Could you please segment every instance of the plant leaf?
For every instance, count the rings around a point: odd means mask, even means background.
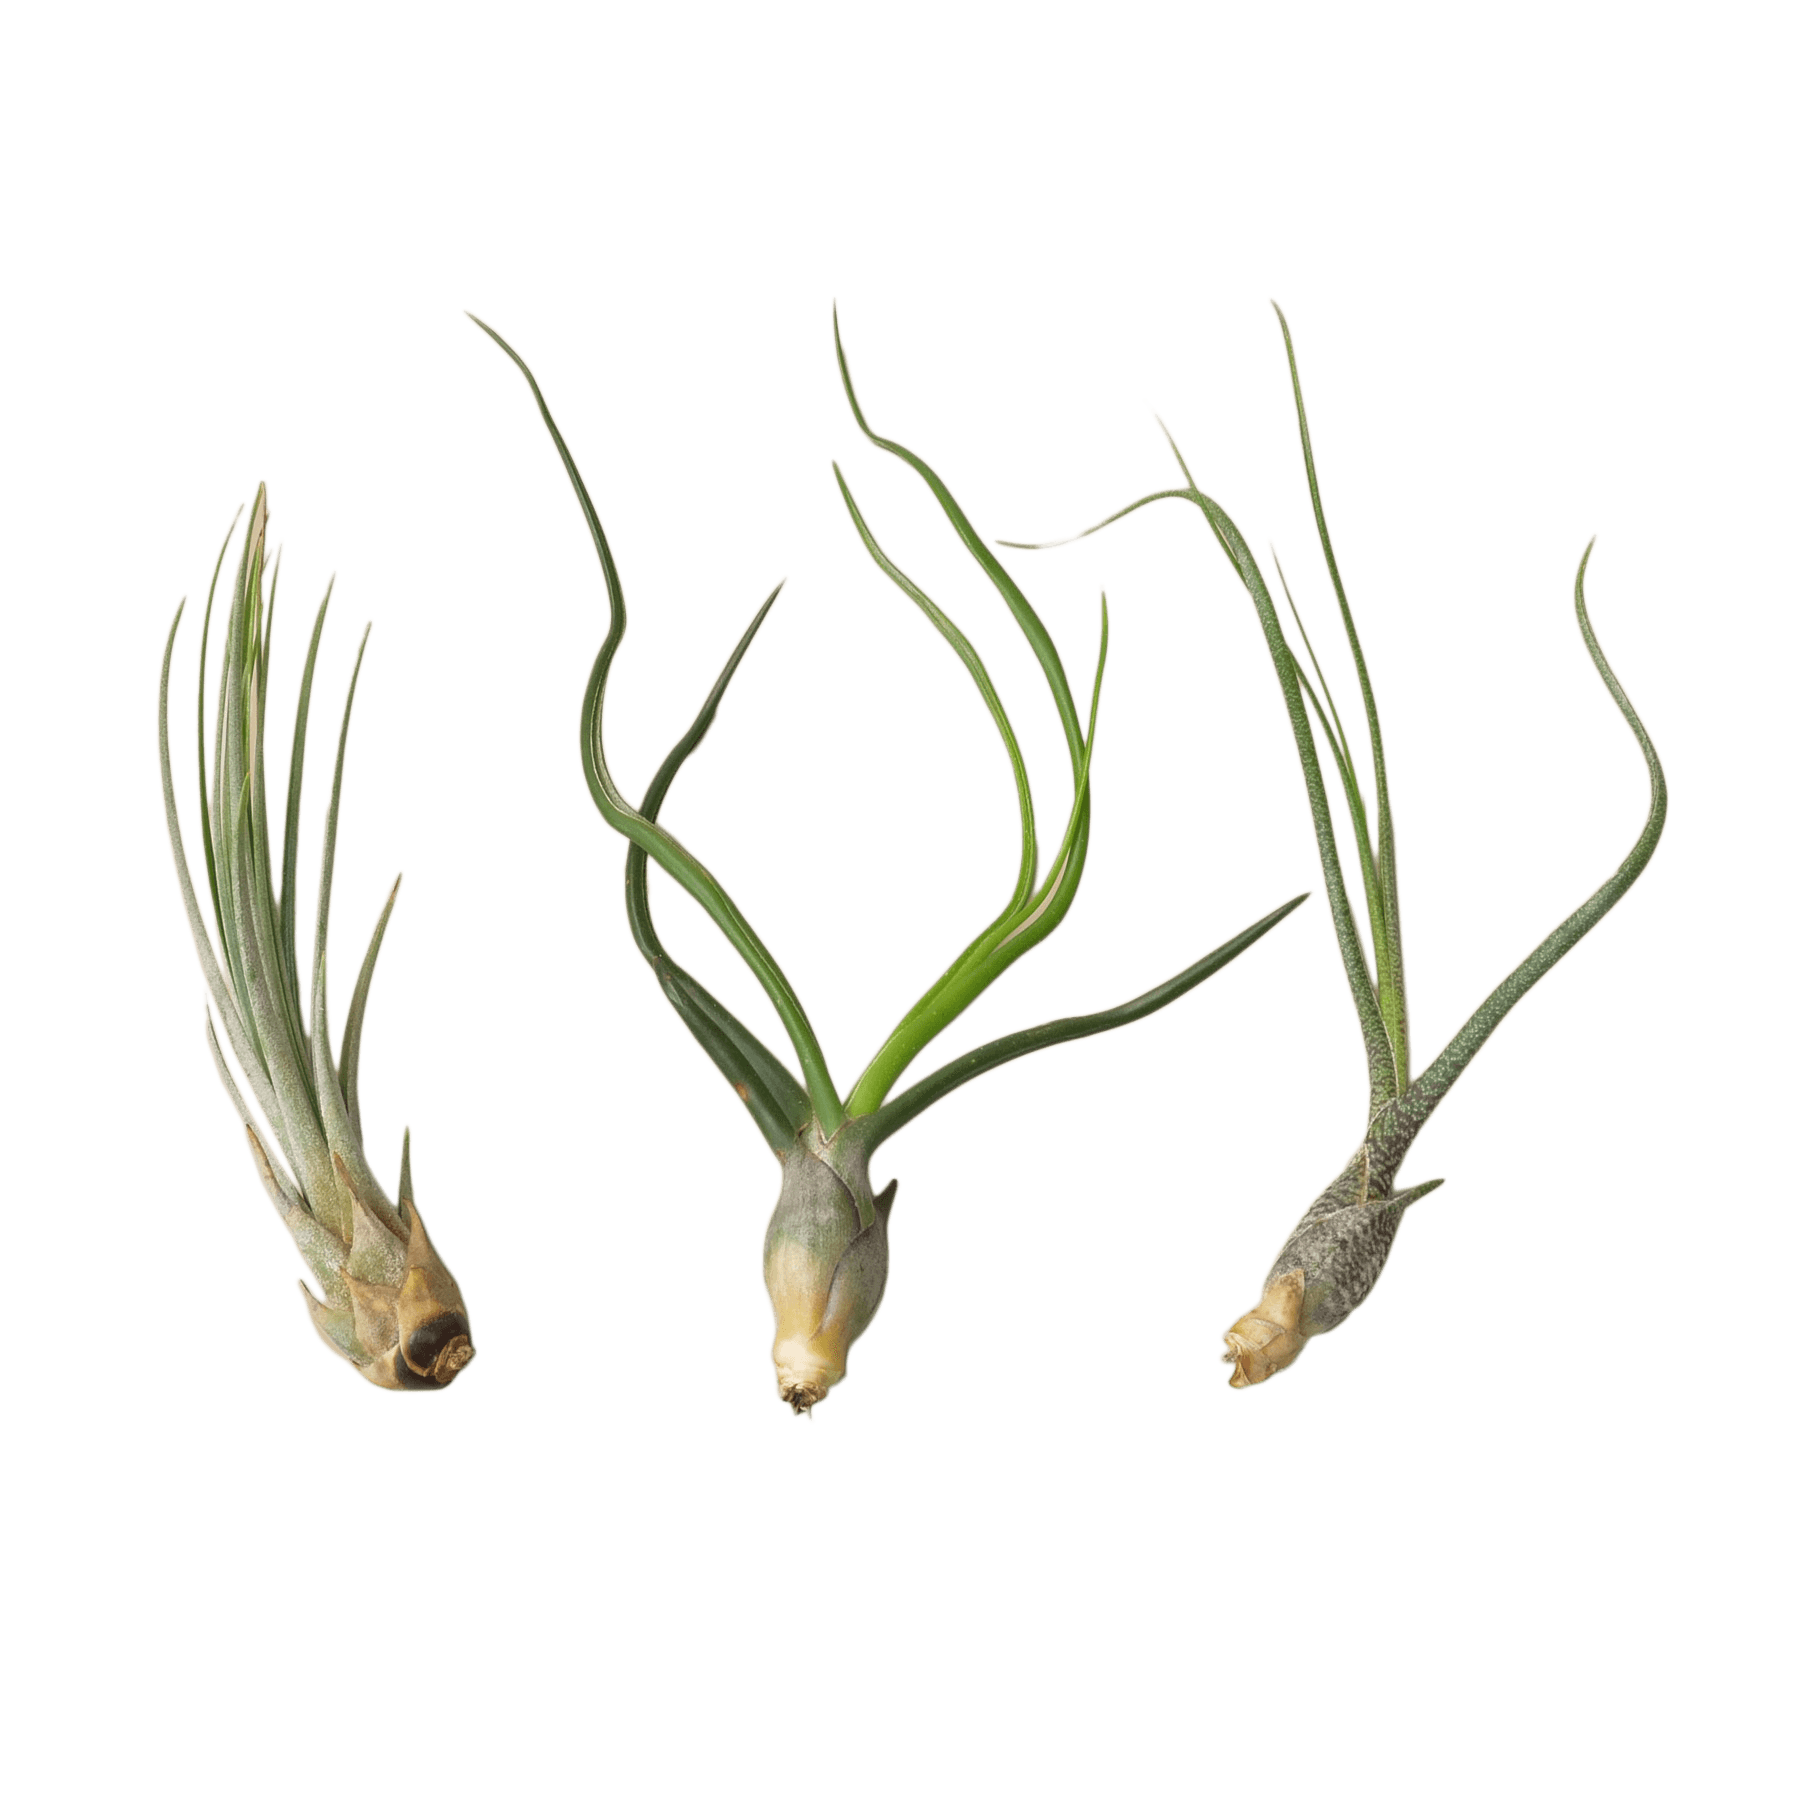
[[[630,806],[614,782],[605,759],[602,731],[606,680],[627,623],[622,588],[609,545],[580,473],[529,367],[500,335],[471,313],[471,320],[494,341],[525,377],[581,507],[602,568],[609,604],[609,628],[590,675],[582,713],[582,754],[584,771],[592,798],[606,822],[657,861],[707,911],[769,995],[796,1049],[814,1112],[827,1137],[835,1132],[844,1115],[822,1051],[799,999],[777,963],[711,872],[664,830]]]
[[[1063,1019],[1005,1036],[965,1054],[887,1102],[871,1116],[866,1127],[870,1149],[891,1136],[940,1099],[993,1068],[1039,1049],[1114,1029],[1152,1014],[1185,994],[1240,955],[1308,898],[1303,894],[1280,907],[1159,986],[1110,1010]]]
[[[1624,895],[1643,871],[1657,846],[1666,819],[1667,791],[1660,760],[1648,734],[1606,658],[1591,625],[1584,595],[1584,577],[1593,546],[1591,540],[1581,559],[1575,581],[1575,610],[1587,650],[1607,689],[1638,742],[1650,779],[1650,804],[1646,823],[1618,870],[1554,930],[1492,991],[1429,1067],[1412,1083],[1396,1109],[1396,1120],[1402,1132],[1416,1132],[1510,1010]]]
[[[634,940],[661,984],[666,999],[740,1097],[777,1157],[786,1155],[811,1113],[806,1091],[773,1053],[703,986],[669,956],[655,931],[649,904],[646,852],[634,842],[628,850],[626,869],[627,912]],[[708,732],[733,675],[779,593],[779,588],[766,600],[739,641],[691,726],[661,764],[645,795],[640,813],[653,823],[677,772]]]

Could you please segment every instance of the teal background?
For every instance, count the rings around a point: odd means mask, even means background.
[[[1772,1254],[1791,1220],[1792,1000],[1793,25],[1778,9],[1036,7],[61,9],[15,21],[0,72],[5,831],[8,1636],[20,1646],[0,1764],[17,1792],[803,1794],[1187,1794],[1302,1787],[1410,1796],[1734,1792],[1783,1767],[1793,1352]],[[883,1309],[810,1425],[776,1401],[759,1249],[780,1174],[760,1135],[657,992],[623,918],[624,846],[593,811],[575,752],[580,700],[605,621],[591,546],[519,376],[462,315],[480,313],[532,361],[606,520],[633,607],[606,714],[620,788],[640,797],[775,581],[788,583],[664,812],[780,958],[844,1084],[1010,890],[1017,802],[994,727],[953,654],[859,545],[830,469],[836,459],[884,547],[969,633],[1009,707],[1048,840],[1068,807],[1067,748],[1030,651],[917,480],[857,433],[831,350],[834,300],[872,424],[924,454],[993,537],[1061,537],[1168,479],[1158,413],[1260,559],[1275,545],[1369,769],[1310,513],[1273,297],[1293,326],[1334,545],[1379,695],[1399,847],[1414,1068],[1621,858],[1645,816],[1644,764],[1578,640],[1569,591],[1585,542],[1593,625],[1668,768],[1670,825],[1646,876],[1494,1034],[1406,1166],[1433,1179],[1369,1303],[1266,1388],[1231,1392],[1218,1353],[1296,1216],[1359,1141],[1367,1086],[1288,728],[1251,606],[1192,508],[1167,507],[1018,570],[1086,706],[1103,587],[1112,621],[1085,878],[1070,918],[929,1047],[918,1073],[999,1035],[1139,993],[1303,889],[1315,897],[1243,957],[1152,1019],[1016,1061],[947,1097],[874,1156],[874,1186],[899,1178]],[[480,1356],[433,1401],[369,1390],[321,1349],[211,1060],[156,787],[155,686],[168,623],[260,479],[284,559],[270,717],[291,717],[304,625],[335,570],[315,758],[367,620],[333,890],[339,993],[400,870],[363,1042],[362,1121],[385,1180],[409,1124],[419,1206],[467,1295]],[[668,952],[773,1046],[780,1025],[707,918],[652,872]],[[312,781],[300,842],[317,845],[325,781]],[[187,626],[171,712],[192,718]]]

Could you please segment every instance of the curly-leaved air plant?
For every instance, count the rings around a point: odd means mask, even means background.
[[[1592,542],[1579,560],[1574,590],[1576,616],[1588,653],[1646,757],[1651,789],[1648,821],[1618,870],[1501,981],[1424,1072],[1411,1078],[1392,820],[1381,732],[1373,691],[1326,525],[1291,335],[1278,306],[1315,522],[1357,673],[1369,730],[1375,781],[1376,829],[1373,843],[1348,739],[1293,602],[1287,599],[1319,683],[1317,692],[1289,647],[1268,588],[1239,530],[1218,504],[1199,489],[1170,437],[1186,485],[1149,494],[1095,525],[1083,537],[1161,499],[1183,499],[1199,507],[1255,605],[1282,691],[1301,763],[1337,940],[1368,1055],[1370,1098],[1366,1134],[1343,1171],[1308,1208],[1268,1272],[1261,1302],[1232,1326],[1225,1339],[1234,1388],[1258,1384],[1292,1363],[1310,1338],[1335,1328],[1367,1297],[1384,1265],[1406,1210],[1442,1181],[1398,1189],[1395,1180],[1407,1150],[1446,1093],[1516,1002],[1614,906],[1647,865],[1663,829],[1667,794],[1658,754],[1599,646],[1588,617],[1583,584]],[[1349,809],[1369,916],[1376,971],[1373,983],[1343,879],[1330,810],[1308,714],[1309,705],[1325,735]]]
[[[940,478],[914,453],[873,433],[856,401],[840,339],[838,364],[856,423],[875,445],[904,461],[924,480],[957,534],[1009,608],[1044,672],[1063,728],[1075,791],[1065,831],[1048,874],[1039,883],[1036,829],[1025,765],[1005,710],[973,645],[876,542],[838,470],[839,488],[861,540],[880,569],[916,603],[955,651],[976,684],[1004,743],[1017,792],[1022,842],[1018,876],[1007,904],[903,1019],[842,1099],[800,1001],[769,952],[711,873],[656,821],[671,782],[708,729],[736,668],[776,597],[771,593],[740,640],[690,729],[663,762],[638,809],[631,806],[609,773],[601,737],[606,680],[627,623],[621,585],[610,547],[576,464],[528,367],[502,338],[482,324],[525,376],[580,504],[602,569],[610,605],[610,628],[592,671],[581,716],[582,761],[593,801],[607,822],[629,840],[626,900],[633,936],[675,1010],[745,1104],[782,1166],[781,1192],[765,1238],[764,1271],[776,1318],[774,1357],[779,1395],[797,1411],[809,1411],[845,1374],[848,1349],[872,1319],[886,1283],[888,1221],[897,1183],[876,1194],[869,1167],[875,1148],[941,1098],[992,1068],[1041,1048],[1112,1029],[1158,1011],[1229,963],[1301,903],[1293,899],[1164,983],[1117,1007],[1010,1034],[964,1054],[895,1096],[892,1086],[920,1051],[1008,967],[1057,928],[1076,896],[1088,847],[1090,806],[1088,771],[1106,642],[1104,598],[1099,659],[1085,734],[1058,652],[1035,609],[982,540]],[[650,918],[646,862],[652,859],[700,903],[759,980],[787,1031],[800,1065],[800,1080],[709,992],[665,953]]]
[[[198,719],[200,817],[209,892],[224,968],[210,940],[183,846],[170,759],[168,713],[170,667],[183,608],[178,608],[163,657],[159,706],[159,748],[167,822],[182,898],[212,1000],[243,1076],[287,1165],[270,1151],[222,1053],[209,1010],[208,1039],[218,1073],[240,1117],[261,1181],[323,1292],[321,1298],[300,1282],[314,1324],[324,1341],[377,1387],[433,1391],[451,1382],[474,1355],[466,1309],[456,1282],[431,1245],[412,1195],[409,1134],[403,1141],[397,1206],[385,1195],[364,1154],[358,1092],[361,1037],[372,975],[398,887],[387,898],[355,984],[337,1062],[332,1060],[326,1001],[326,946],[339,800],[351,709],[363,650],[349,684],[326,820],[309,1006],[302,1003],[296,950],[297,842],[307,720],[315,662],[331,594],[329,588],[315,620],[302,677],[291,747],[279,894],[277,898],[264,773],[265,713],[278,566],[271,569],[266,608],[262,590],[267,522],[266,491],[259,487],[242,551],[228,617],[208,792],[205,692],[206,647],[212,604],[230,535],[218,554],[202,627]]]

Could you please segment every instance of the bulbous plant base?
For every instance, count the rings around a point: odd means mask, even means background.
[[[1237,1389],[1260,1383],[1292,1363],[1307,1342],[1300,1325],[1305,1283],[1304,1270],[1294,1269],[1267,1282],[1261,1304],[1239,1319],[1223,1337],[1228,1351],[1222,1360],[1234,1365],[1229,1384]]]
[[[868,1177],[868,1151],[852,1119],[829,1141],[810,1123],[784,1155],[782,1191],[765,1237],[764,1274],[777,1319],[773,1352],[780,1398],[797,1413],[809,1413],[845,1375],[849,1348],[873,1317],[885,1287],[888,1258],[887,1225],[898,1184],[874,1195]]]
[[[383,1199],[382,1209],[406,1234],[404,1239],[374,1211],[342,1158],[334,1156],[334,1172],[350,1204],[353,1234],[348,1245],[318,1233],[332,1248],[313,1265],[327,1296],[322,1301],[301,1281],[300,1287],[315,1326],[323,1340],[374,1385],[391,1390],[435,1391],[447,1386],[474,1357],[468,1314],[457,1283],[432,1246],[403,1171],[404,1224]],[[248,1128],[253,1149],[263,1155],[253,1128]]]
[[[1393,1101],[1376,1114],[1368,1135],[1339,1176],[1314,1201],[1284,1245],[1266,1279],[1262,1300],[1225,1334],[1226,1362],[1233,1364],[1232,1387],[1258,1385],[1291,1364],[1310,1339],[1335,1329],[1368,1297],[1384,1267],[1404,1215],[1415,1202],[1443,1184],[1438,1179],[1396,1192],[1394,1184],[1401,1162],[1430,1110],[1426,1105],[1408,1116]]]
[[[832,1367],[811,1357],[808,1346],[793,1340],[777,1341],[774,1351],[779,1396],[796,1414],[809,1413],[845,1373],[843,1366]]]

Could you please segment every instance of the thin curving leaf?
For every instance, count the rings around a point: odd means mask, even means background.
[[[1001,595],[1027,639],[1044,672],[1064,730],[1073,772],[1078,767],[1082,743],[1078,716],[1058,652],[1044,625],[1014,580],[977,533],[953,495],[931,467],[909,449],[874,432],[863,413],[852,383],[834,306],[833,329],[841,379],[857,425],[873,444],[906,463],[922,478],[971,555]]]
[[[1056,928],[1076,896],[1088,848],[1091,813],[1087,789],[1088,740],[1084,738],[1059,653],[1039,617],[1014,580],[976,532],[969,519],[936,472],[908,448],[873,432],[856,396],[834,308],[834,335],[841,379],[856,422],[872,443],[904,462],[922,478],[964,544],[1001,595],[1037,657],[1049,685],[1068,743],[1075,792],[1059,855],[1044,883],[972,943],[903,1018],[857,1081],[847,1103],[852,1116],[875,1110],[914,1056],[1009,966]],[[874,543],[858,519],[867,543]]]
[[[1345,886],[1325,787],[1295,660],[1287,643],[1266,584],[1241,533],[1221,507],[1196,487],[1152,493],[1114,513],[1078,536],[1087,536],[1160,499],[1185,499],[1199,508],[1253,601],[1281,687],[1302,769],[1339,951],[1359,1020],[1369,1073],[1371,1115],[1397,1091],[1395,1058]],[[1186,474],[1186,466],[1171,436],[1170,446]]]
[[[1009,967],[1057,928],[1074,901],[1086,845],[1089,818],[1088,783],[1091,750],[1108,641],[1107,609],[1103,595],[1101,643],[1086,735],[1077,765],[1075,791],[1064,835],[1048,874],[1022,914],[1004,915],[972,943],[904,1017],[859,1079],[846,1104],[852,1117],[875,1112],[910,1062]]]
[[[630,806],[612,778],[605,759],[602,731],[606,681],[627,623],[622,588],[609,545],[580,473],[529,367],[500,335],[471,313],[471,320],[494,341],[526,379],[582,510],[602,568],[609,604],[609,627],[590,676],[582,712],[582,756],[591,797],[607,823],[658,862],[709,914],[769,995],[796,1050],[814,1112],[825,1135],[831,1136],[842,1122],[843,1112],[822,1050],[799,999],[772,956],[711,872],[662,828]]]
[[[1159,501],[1172,499],[1192,501],[1192,491],[1188,488],[1155,491],[1142,497],[1102,519],[1092,526],[1062,539],[1031,541],[996,539],[997,543],[1003,547],[1032,551],[1059,548],[1084,540],[1133,513]]]
[[[1019,947],[1008,963],[1052,931],[1072,902],[1075,893],[1068,878],[1077,823],[1086,816],[1092,751],[1097,727],[1097,715],[1109,641],[1109,616],[1104,593],[1101,599],[1101,638],[1091,695],[1087,730],[1078,769],[1074,802],[1064,836],[1040,897],[1025,918],[1007,932],[990,954],[991,959],[1015,944]]]
[[[369,946],[359,972],[346,1018],[338,1069],[339,1081],[351,1130],[360,1144],[362,1140],[358,1087],[363,1020],[377,958],[398,893],[401,880],[397,877],[375,926]]]
[[[1087,762],[1094,763],[1094,744],[1100,735],[1100,703],[1107,687],[1107,664],[1112,661],[1112,602],[1107,593],[1107,586],[1103,580],[1100,584],[1100,627],[1094,636],[1094,669],[1087,679],[1087,719],[1082,740],[1087,748]]]
[[[250,1001],[239,930],[238,880],[234,872],[236,835],[230,801],[242,785],[241,772],[233,769],[233,744],[241,741],[242,719],[238,682],[241,671],[242,623],[253,545],[265,524],[265,490],[260,487],[246,531],[227,615],[221,654],[219,699],[216,718],[211,832],[217,876],[219,930],[226,968],[231,978],[241,1016],[260,1064],[264,1058]]]
[[[201,818],[201,833],[214,918],[222,942],[224,929],[214,857],[207,782],[205,712],[205,687],[208,640],[213,603],[224,558],[242,511],[240,506],[222,543],[209,586],[202,628],[199,675],[196,690],[198,781]]]
[[[382,1224],[404,1239],[398,1216],[376,1179],[351,1120],[332,1060],[327,995],[327,945],[341,790],[353,704],[369,634],[365,627],[347,691],[325,820],[315,935],[311,1008],[311,1046],[313,1078],[324,1136],[330,1155],[348,1169],[353,1190]],[[332,1174],[317,1191],[308,1186],[316,1210],[348,1243],[355,1218],[343,1181]]]
[[[1378,1005],[1383,1003],[1386,957],[1381,888],[1368,833],[1367,817],[1348,742],[1327,682],[1288,587],[1278,559],[1273,557],[1289,607],[1331,712],[1328,718],[1303,670],[1296,663],[1295,673],[1331,748],[1351,815],[1377,964],[1376,987]],[[1383,1004],[1384,1022],[1387,1018],[1387,1007]]]
[[[1074,803],[1064,836],[1043,885],[1022,919],[1004,921],[984,942],[979,967],[984,977],[973,991],[977,992],[1034,943],[1046,936],[1066,913],[1074,895],[1074,884],[1068,877],[1078,828],[1085,815],[1100,689],[1107,655],[1108,620],[1105,599],[1102,595],[1102,634],[1090,709],[1089,726],[1078,771]]]
[[[1374,990],[1344,884],[1321,771],[1297,677],[1297,665],[1283,635],[1268,589],[1240,532],[1218,504],[1196,489],[1193,496],[1254,602],[1280,680],[1301,762],[1342,960],[1362,1030],[1369,1073],[1371,1114],[1393,1096],[1398,1086],[1394,1049]]]
[[[270,674],[275,662],[275,608],[281,596],[281,566],[289,548],[285,538],[276,538],[263,566],[263,593],[257,609],[256,652],[256,684],[257,706],[252,716],[258,752],[251,765],[256,769],[257,846],[264,862],[257,872],[257,887],[277,899],[282,888],[275,870],[275,841],[268,798],[268,708],[270,704]]]
[[[282,1003],[274,940],[272,895],[267,882],[267,861],[256,848],[255,771],[260,757],[259,692],[261,591],[267,524],[266,490],[260,488],[252,513],[227,633],[226,703],[223,715],[223,774],[231,808],[215,817],[227,931],[234,951],[250,1033],[274,1089],[277,1109],[269,1120],[310,1201],[330,1174],[309,1072],[303,1068],[304,1051],[296,1051]]]
[[[1036,876],[1037,853],[1034,815],[1025,763],[1006,712],[982,660],[959,628],[886,554],[867,525],[836,462],[832,465],[842,496],[862,542],[877,565],[918,606],[949,643],[973,679],[1001,735],[1014,776],[1021,821],[1021,857],[1018,877],[1002,918],[1016,914],[1031,895]]]
[[[1326,677],[1305,627],[1278,557],[1271,548],[1271,557],[1290,612],[1330,712],[1330,723],[1319,713],[1320,719],[1339,754],[1345,791],[1354,812],[1362,821],[1366,833],[1366,812],[1347,736]],[[1315,713],[1320,710],[1315,699]]]
[[[702,984],[664,952],[646,957],[673,1009],[740,1099],[775,1155],[785,1159],[811,1111],[810,1101],[797,1082],[791,1084],[800,1097],[796,1110],[787,1083],[775,1078],[772,1071],[782,1066]]]
[[[862,541],[879,567],[925,611],[970,671],[1000,731],[1013,768],[1021,818],[1021,855],[1018,879],[1005,907],[956,957],[895,1028],[854,1087],[847,1105],[853,1115],[873,1108],[930,1038],[969,1004],[987,981],[970,988],[972,972],[980,970],[997,942],[1031,911],[1037,859],[1035,823],[1025,764],[1007,715],[979,656],[954,624],[888,556],[871,533],[838,467],[833,465],[840,489]],[[1071,809],[1070,824],[1084,817],[1079,780],[1076,802]],[[1068,848],[1068,832],[1054,880],[1059,886]]]
[[[335,860],[335,844],[345,756],[355,694],[371,628],[366,625],[357,652],[347,692],[324,828],[320,880],[315,925],[312,997],[315,1058],[322,1052],[324,1060],[317,1066],[320,1086],[335,1085],[335,1072],[330,1068],[328,1023],[324,1008],[324,971]]]
[[[667,1000],[746,1106],[773,1151],[781,1158],[791,1148],[812,1111],[806,1090],[771,1051],[691,975],[668,955],[655,930],[649,903],[646,852],[635,843],[628,850],[626,869],[627,913],[635,943],[657,977]],[[653,823],[677,772],[708,732],[732,677],[779,593],[778,587],[763,604],[739,641],[690,728],[664,759],[646,793],[640,812]]]
[[[312,1071],[303,1018],[289,984],[284,957],[279,905],[274,892],[274,871],[267,809],[265,754],[271,611],[264,619],[252,649],[247,712],[247,753],[250,805],[249,856],[252,915],[258,962],[267,976],[274,1017],[284,1053],[310,1094]]]
[[[313,680],[319,647],[335,582],[329,584],[315,619],[303,669],[291,744],[283,846],[280,906],[280,939],[284,979],[297,1017],[301,1008],[297,947],[298,841],[307,729]]]
[[[1395,1111],[1400,1130],[1416,1132],[1516,1003],[1613,908],[1644,870],[1660,838],[1666,818],[1667,794],[1663,771],[1653,743],[1602,650],[1590,622],[1584,594],[1584,577],[1593,546],[1592,540],[1582,555],[1575,581],[1575,611],[1584,642],[1603,682],[1640,746],[1650,779],[1650,805],[1645,825],[1618,870],[1556,928],[1492,991],[1429,1067],[1410,1085]]]
[[[1393,1046],[1397,1087],[1403,1091],[1409,1080],[1409,1048],[1393,827],[1380,722],[1372,685],[1333,549],[1319,491],[1315,462],[1291,332],[1279,305],[1275,306],[1288,361],[1308,484],[1316,525],[1356,668],[1365,709],[1375,773],[1377,802],[1377,862],[1382,900],[1377,955],[1382,1013]]]
[[[209,1008],[206,1017],[207,1039],[216,1071],[241,1121],[252,1134],[271,1194],[281,1206],[283,1213],[292,1208],[305,1209],[305,1203],[296,1184],[278,1161],[267,1153],[256,1136],[256,1123],[239,1090],[219,1045]]]
[[[993,1068],[1037,1050],[1114,1029],[1154,1013],[1199,985],[1254,944],[1308,897],[1301,894],[1165,982],[1130,1001],[1106,1011],[1064,1019],[1005,1036],[969,1052],[885,1103],[870,1117],[866,1127],[870,1149],[889,1138],[940,1099]]]
[[[206,984],[237,1058],[259,1106],[272,1121],[277,1116],[274,1092],[255,1053],[248,1032],[208,934],[193,883],[180,829],[169,744],[168,717],[168,694],[173,652],[183,608],[178,608],[166,643],[160,679],[158,720],[159,752],[166,822],[183,904]]]

